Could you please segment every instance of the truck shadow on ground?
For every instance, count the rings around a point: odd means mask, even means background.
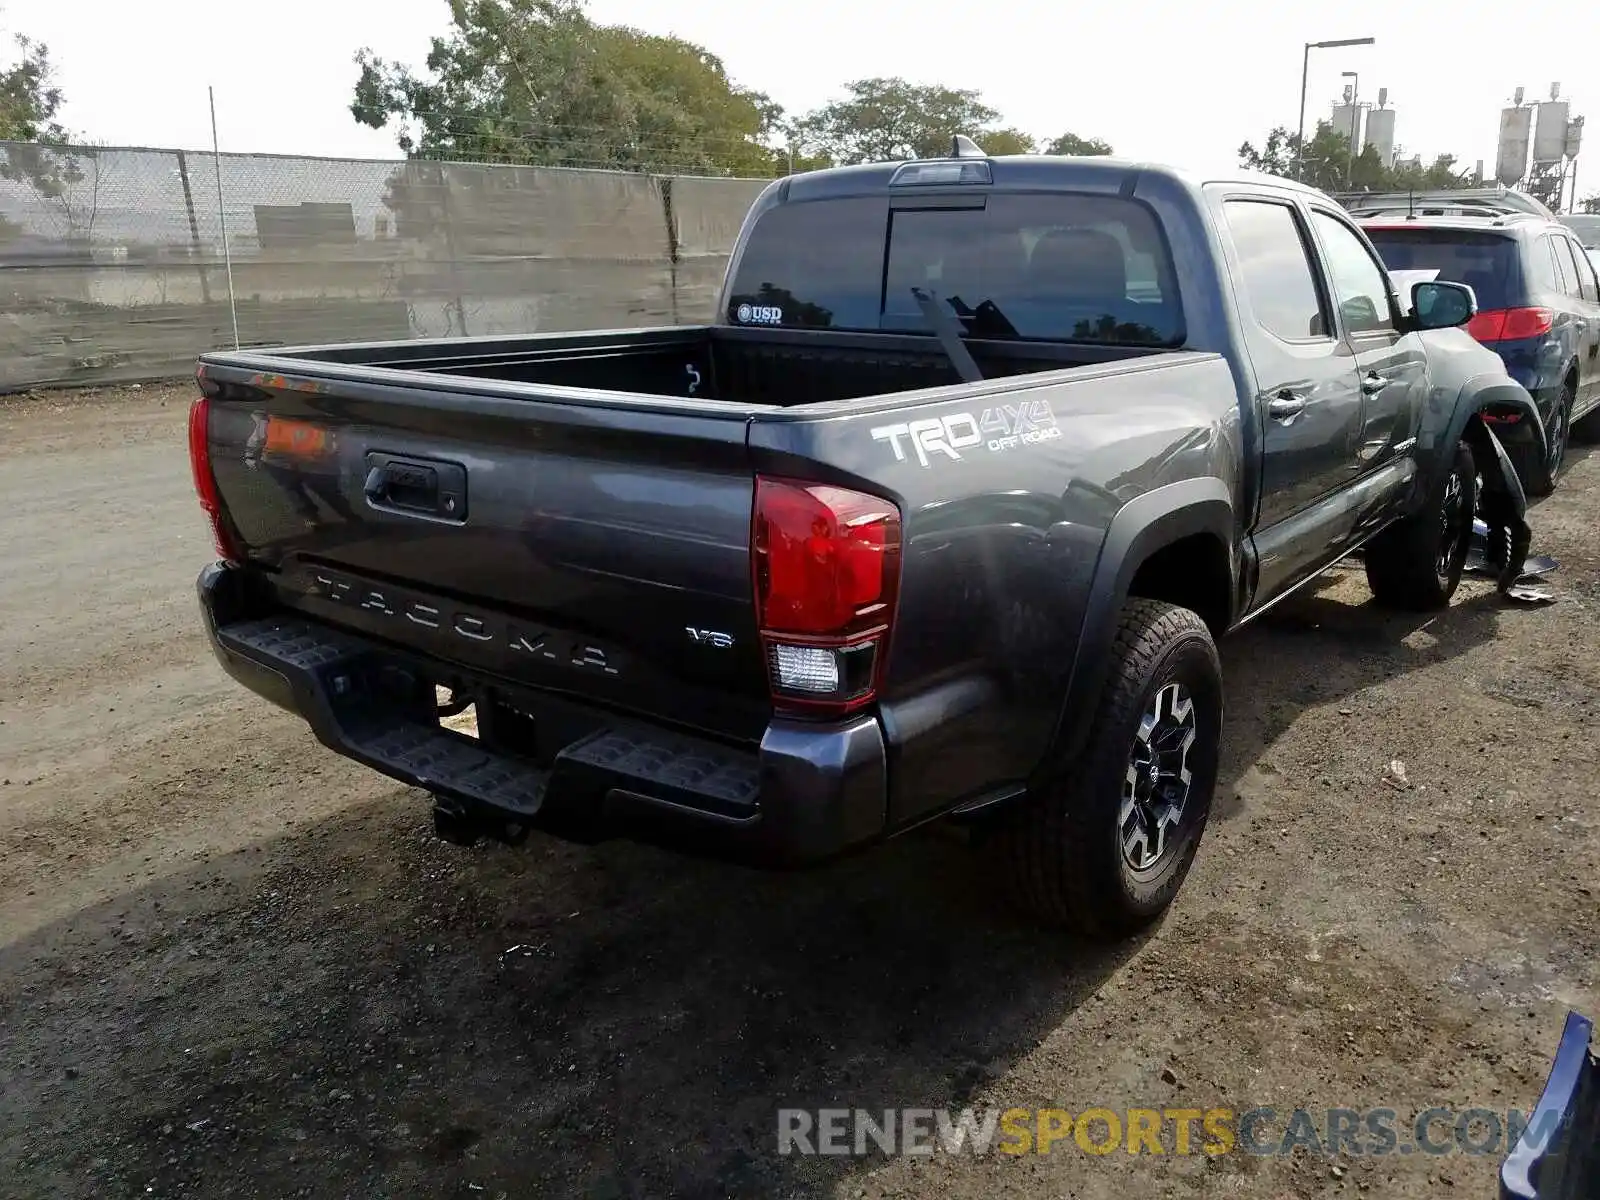
[[[759,1195],[817,1183],[852,1166],[837,1159],[781,1159],[775,1152],[778,1108],[956,1102],[1038,1043],[1133,952],[1137,942],[1105,951],[1044,937],[1004,916],[964,847],[919,837],[819,872],[777,877],[690,861],[623,843],[587,849],[536,842],[521,850],[449,848],[422,831],[427,806],[409,790],[306,834],[201,865],[0,952],[0,1046],[9,1076],[0,1101],[0,1154],[25,1194],[158,1194],[299,1195],[445,1195],[477,1182],[490,1195]]]
[[[1293,596],[1220,645],[1227,690],[1228,716],[1215,815],[1224,820],[1239,813],[1235,784],[1305,710],[1347,700],[1390,683],[1411,672],[1438,665],[1493,641],[1507,602],[1484,581],[1467,582],[1451,607],[1436,613],[1406,613],[1382,608],[1367,597],[1361,564],[1347,562],[1302,594]],[[1360,599],[1354,603],[1328,596],[1327,592],[1353,586]]]
[[[775,1151],[779,1107],[956,1105],[1030,1052],[1140,949],[1139,941],[1108,949],[1040,935],[997,903],[993,879],[963,846],[918,835],[816,873],[767,876],[619,844],[589,849],[536,841],[521,850],[456,850],[432,839],[421,794],[406,789],[310,831],[197,865],[0,951],[0,1156],[23,1193],[38,1194],[439,1195],[477,1185],[485,1195],[710,1196],[813,1192],[864,1168],[853,1159],[780,1157]],[[1308,594],[1225,646],[1232,709],[1221,794],[1299,712],[1492,639],[1498,598],[1471,599],[1434,618],[1401,617]]]

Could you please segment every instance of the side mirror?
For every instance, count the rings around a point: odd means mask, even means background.
[[[1412,305],[1415,327],[1419,330],[1443,329],[1464,326],[1478,313],[1478,306],[1475,294],[1471,287],[1457,283],[1433,281],[1414,284],[1411,291]]]

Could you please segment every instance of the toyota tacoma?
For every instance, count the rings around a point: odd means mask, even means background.
[[[1493,558],[1513,582],[1528,546],[1523,494],[1482,412],[1518,410],[1540,438],[1539,412],[1496,357],[1463,331],[1476,309],[1468,288],[1431,280],[1400,294],[1364,234],[1322,193],[1270,177],[1204,177],[1109,159],[990,157],[961,137],[945,158],[822,170],[774,181],[752,206],[734,247],[714,322],[701,326],[206,353],[188,433],[195,482],[217,550],[197,581],[207,629],[220,663],[240,683],[303,717],[323,745],[432,795],[436,828],[448,840],[633,837],[762,866],[813,864],[943,817],[971,824],[1008,858],[1006,875],[1036,914],[1096,937],[1124,936],[1168,906],[1194,860],[1216,789],[1224,687],[1214,642],[1359,549],[1376,599],[1415,610],[1444,607],[1457,587],[1477,516],[1490,524]]]

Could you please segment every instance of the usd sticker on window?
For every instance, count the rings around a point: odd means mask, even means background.
[[[756,306],[745,303],[738,306],[735,315],[739,324],[751,324],[781,325],[784,317],[783,308],[774,306]]]

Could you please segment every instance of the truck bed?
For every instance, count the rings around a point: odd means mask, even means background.
[[[228,356],[230,360],[280,374],[294,373],[297,364],[315,364],[318,377],[358,382],[364,379],[395,384],[450,386],[443,381],[500,382],[612,394],[645,395],[763,407],[779,407],[884,395],[959,383],[960,379],[937,341],[928,335],[767,330],[717,326],[680,326],[629,330],[324,346]],[[986,378],[1000,378],[1131,359],[1165,352],[1147,347],[973,340],[965,342]],[[566,393],[566,403],[600,399]]]
[[[199,371],[203,399],[191,424],[191,455],[228,570],[207,604],[221,646],[256,622],[280,642],[300,623],[358,643],[314,669],[318,688],[334,661],[391,661],[399,672],[478,699],[479,724],[499,745],[523,745],[540,771],[583,738],[647,727],[701,746],[772,762],[801,741],[851,779],[858,738],[888,728],[895,762],[874,827],[908,824],[981,790],[1014,786],[995,764],[1024,775],[1054,727],[1054,710],[1032,698],[1059,685],[1072,664],[1069,641],[1114,494],[1076,476],[1084,453],[1099,454],[1094,478],[1109,483],[1181,472],[1214,438],[1193,433],[1193,399],[1231,413],[1234,381],[1221,355],[1092,347],[972,345],[981,364],[1012,376],[960,384],[930,337],[677,329],[205,355]],[[774,696],[772,630],[763,625],[756,519],[768,486],[886,504],[900,530],[892,634],[872,659],[884,689],[870,692],[877,719],[835,705],[836,720]],[[1041,678],[997,692],[994,664],[1014,660],[1017,635],[1042,639],[1025,658]],[[711,397],[670,392],[685,364],[722,362]],[[1143,413],[1138,435],[1102,449],[1096,432],[1112,414]],[[330,719],[320,733],[343,749],[368,743]],[[366,760],[400,778],[417,779],[374,751]],[[1060,622],[1017,624],[1018,613],[1053,612]],[[804,821],[809,787],[796,782],[796,820]],[[731,383],[735,368],[770,391]]]

